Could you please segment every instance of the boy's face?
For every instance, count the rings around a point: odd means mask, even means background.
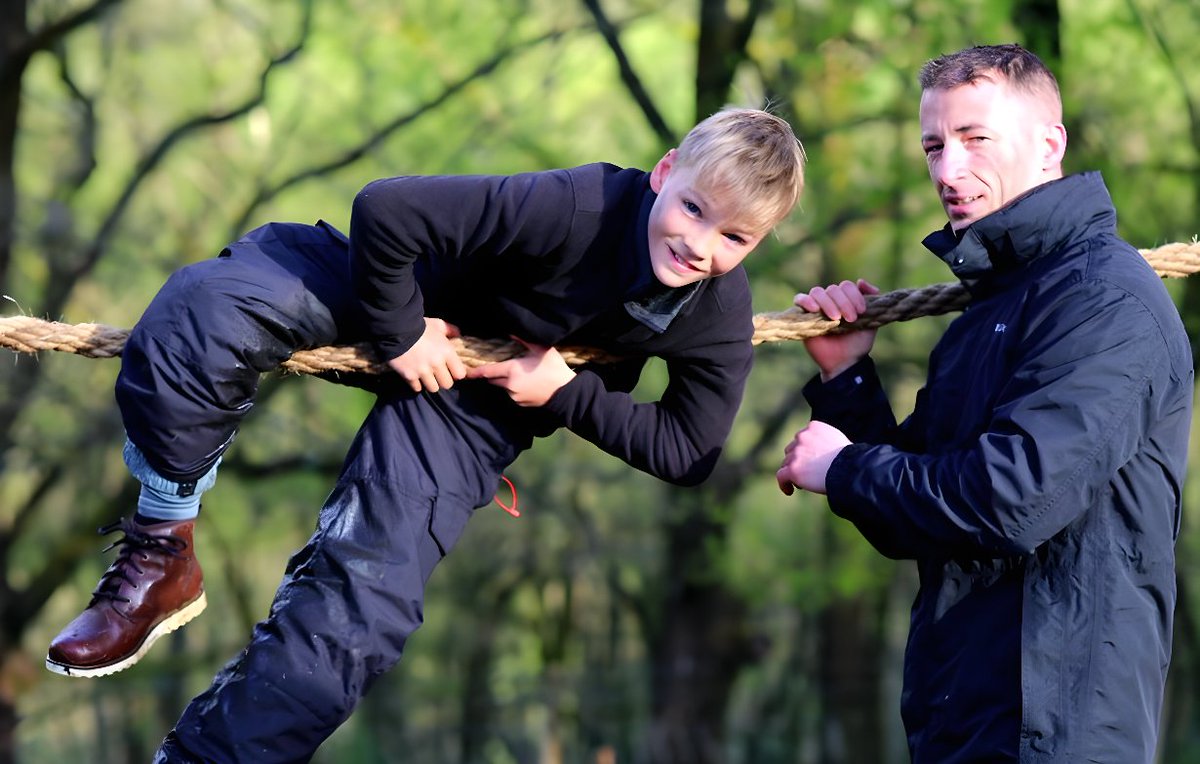
[[[700,188],[690,167],[676,165],[676,152],[672,148],[656,165],[650,177],[651,188],[658,194],[649,217],[649,251],[653,273],[660,282],[669,287],[678,287],[726,273],[741,263],[760,242],[765,233],[751,231],[744,221],[738,219],[735,206],[719,196]]]
[[[930,173],[953,230],[960,231],[979,219],[999,209],[1030,189],[1061,176],[1061,162],[1066,143],[1065,129],[1053,122],[1052,112],[1037,97],[1014,91],[1004,81],[981,80],[946,90],[928,90],[922,96],[920,110],[922,141]]]

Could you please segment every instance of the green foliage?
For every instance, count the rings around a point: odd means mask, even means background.
[[[541,0],[265,2],[261,0],[126,0],[35,53],[21,75],[11,264],[0,275],[6,310],[130,327],[171,270],[214,255],[228,240],[265,220],[327,220],[345,231],[353,194],[372,178],[395,174],[515,172],[601,160],[648,168],[667,147],[635,99],[586,5]],[[601,750],[634,761],[661,720],[661,678],[696,655],[655,656],[669,640],[684,588],[705,594],[692,607],[721,606],[735,648],[688,665],[735,665],[724,708],[725,747],[731,761],[833,761],[857,741],[828,739],[843,719],[825,657],[836,649],[836,613],[867,613],[850,642],[885,664],[854,699],[864,707],[889,709],[879,723],[890,761],[905,761],[896,718],[896,674],[913,582],[911,566],[882,559],[817,496],[782,497],[773,480],[784,443],[809,416],[796,391],[815,371],[800,347],[760,346],[745,402],[717,474],[701,489],[674,489],[633,471],[566,432],[540,442],[508,472],[520,491],[523,516],[515,520],[493,505],[480,510],[452,558],[431,579],[426,624],[348,724],[329,741],[317,760],[333,762],[593,760]],[[22,761],[144,761],[184,704],[243,643],[253,621],[264,616],[287,558],[308,536],[346,448],[371,401],[364,393],[318,380],[271,377],[205,506],[199,539],[211,610],[129,672],[94,683],[68,682],[40,669],[45,643],[81,606],[105,563],[90,529],[129,509],[129,482],[119,461],[120,425],[110,393],[117,363],[50,354],[0,365],[0,538],[8,603],[49,579],[60,582],[47,601],[5,613],[0,698],[22,714],[16,744]],[[950,273],[917,242],[943,221],[918,148],[916,69],[928,58],[966,44],[1027,38],[1015,22],[1019,0],[869,0],[852,4],[817,0],[765,4],[743,53],[705,49],[697,3],[614,0],[599,4],[617,28],[630,67],[675,136],[695,122],[697,62],[707,55],[739,61],[724,102],[770,106],[791,120],[809,152],[807,188],[799,210],[747,261],[758,311],[781,310],[810,285],[865,275],[885,290],[950,280]],[[1071,169],[1102,169],[1121,212],[1121,231],[1138,247],[1187,239],[1200,232],[1200,79],[1189,64],[1200,22],[1195,4],[1155,0],[1071,0],[1057,4]],[[899,414],[908,410],[924,375],[924,358],[948,319],[923,319],[883,330],[875,353]],[[1200,647],[1193,638],[1177,644],[1164,762],[1183,762],[1196,750]],[[1196,486],[1189,484],[1181,549],[1181,624],[1194,630],[1197,590]],[[79,3],[28,0],[29,23],[35,30],[66,17]],[[653,399],[666,381],[662,364],[649,365],[636,397]],[[685,531],[700,527],[702,540],[682,554]],[[729,2],[722,7],[734,19],[757,3]]]

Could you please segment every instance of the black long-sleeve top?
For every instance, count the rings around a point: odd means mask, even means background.
[[[517,337],[543,345],[595,347],[629,360],[586,365],[540,409],[521,409],[484,381],[466,381],[454,386],[465,403],[453,416],[470,418],[471,433],[488,441],[504,440],[521,449],[531,438],[564,426],[638,469],[675,484],[697,484],[710,474],[731,428],[752,363],[752,310],[748,280],[741,266],[721,276],[675,292],[660,285],[650,271],[647,220],[656,197],[644,171],[596,163],[576,168],[502,176],[426,176],[389,178],[369,184],[358,194],[352,211],[350,245],[355,288],[366,314],[370,337],[384,357],[398,357],[422,335],[424,315],[444,318],[472,337]],[[664,358],[670,378],[661,400],[639,404],[630,394],[648,357]],[[635,317],[627,304],[654,300],[679,309],[662,332]]]

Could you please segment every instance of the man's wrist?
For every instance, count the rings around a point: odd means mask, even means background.
[[[843,363],[836,366],[829,370],[824,369],[820,369],[819,375],[822,383],[827,383],[846,371],[857,365],[862,360],[861,357],[847,360]]]

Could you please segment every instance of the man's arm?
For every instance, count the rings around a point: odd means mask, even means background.
[[[780,490],[790,496],[796,488],[826,494],[826,474],[834,458],[853,440],[884,441],[895,428],[895,420],[869,357],[876,333],[873,329],[846,333],[823,335],[805,340],[805,348],[818,366],[819,374],[805,386],[804,393],[812,408],[814,421],[797,433],[785,448],[785,456],[776,477]],[[794,304],[810,312],[819,312],[831,319],[853,323],[866,311],[866,296],[878,294],[879,289],[864,278],[812,289],[795,295]]]
[[[1140,302],[1115,290],[1076,288],[1072,301],[1061,301],[1025,330],[1022,354],[993,407],[993,415],[985,431],[963,448],[937,453],[916,453],[892,446],[857,444],[845,447],[832,462],[826,479],[831,509],[851,521],[881,551],[893,557],[948,556],[991,556],[1029,553],[1063,529],[1087,509],[1137,451],[1163,403],[1164,392],[1174,387],[1168,379],[1172,363],[1161,331]],[[917,407],[937,405],[925,399]]]

